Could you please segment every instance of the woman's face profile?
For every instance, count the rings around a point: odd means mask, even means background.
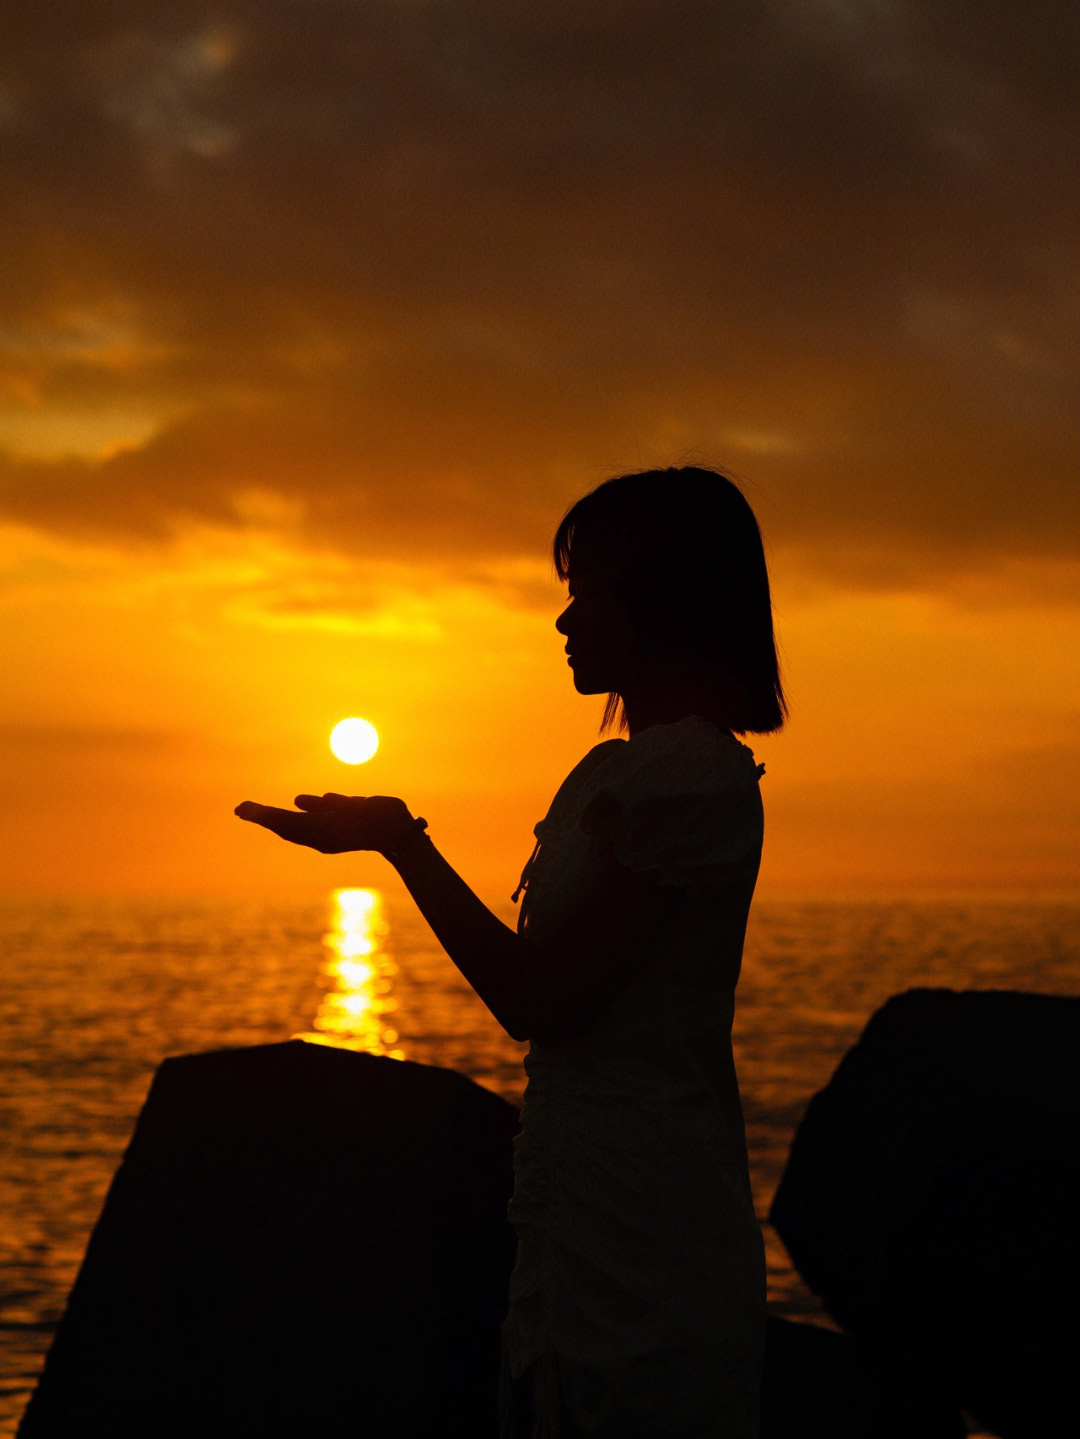
[[[568,579],[569,603],[556,621],[556,630],[566,637],[566,650],[576,690],[583,695],[614,692],[624,695],[639,683],[645,658],[640,642],[628,615],[605,579],[600,575],[573,571]]]

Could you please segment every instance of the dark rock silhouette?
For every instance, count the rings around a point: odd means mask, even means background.
[[[168,1060],[159,1069],[125,1157],[114,1179],[45,1368],[20,1428],[20,1436],[184,1436],[459,1435],[475,1439],[496,1433],[499,1338],[514,1244],[504,1212],[511,1190],[516,1108],[455,1072],[297,1042]]]
[[[762,1399],[760,1439],[964,1439],[967,1429],[959,1410],[918,1378],[898,1367],[892,1355],[867,1350],[849,1336],[814,1324],[793,1322],[770,1316],[768,1324]]]
[[[1022,993],[915,990],[892,999],[872,1017],[858,1044],[845,1056],[828,1086],[813,1098],[799,1129],[770,1216],[800,1273],[836,1321],[869,1353],[891,1356],[892,1363],[1006,1439],[1074,1432],[1078,1406],[1073,1375],[1078,1328],[1074,1309],[1080,1269],[1077,1215],[1080,1203],[1080,1000]]]

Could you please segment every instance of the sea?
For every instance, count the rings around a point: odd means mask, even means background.
[[[405,896],[372,889],[341,889],[302,899],[89,899],[0,901],[0,1436],[13,1436],[61,1316],[91,1232],[157,1066],[168,1056],[303,1038],[455,1069],[515,1103],[522,1099],[524,1048],[505,1035],[451,964]],[[805,1322],[830,1323],[799,1277],[766,1217],[800,1117],[875,1011],[891,995],[920,986],[1080,994],[1080,902],[952,897],[870,901],[760,900],[752,910],[736,1007],[734,1047],[744,1108],[755,1201],[767,1244],[770,1312]]]

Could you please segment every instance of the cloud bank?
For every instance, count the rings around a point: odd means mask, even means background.
[[[153,5],[26,6],[10,21],[0,92],[4,328],[0,332],[0,515],[64,536],[161,545],[190,523],[242,528],[271,514],[301,542],[353,555],[479,563],[541,551],[564,504],[614,469],[704,459],[744,475],[772,543],[799,551],[811,566],[861,584],[997,564],[1009,557],[1070,558],[1080,549],[1077,465],[1080,287],[1073,198],[1080,188],[1075,7],[829,0],[743,4],[593,0],[573,6],[390,0]]]

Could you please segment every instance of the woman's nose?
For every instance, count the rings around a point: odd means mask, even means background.
[[[568,635],[568,624],[567,620],[570,610],[569,604],[555,621],[555,627],[558,632],[564,635]]]

